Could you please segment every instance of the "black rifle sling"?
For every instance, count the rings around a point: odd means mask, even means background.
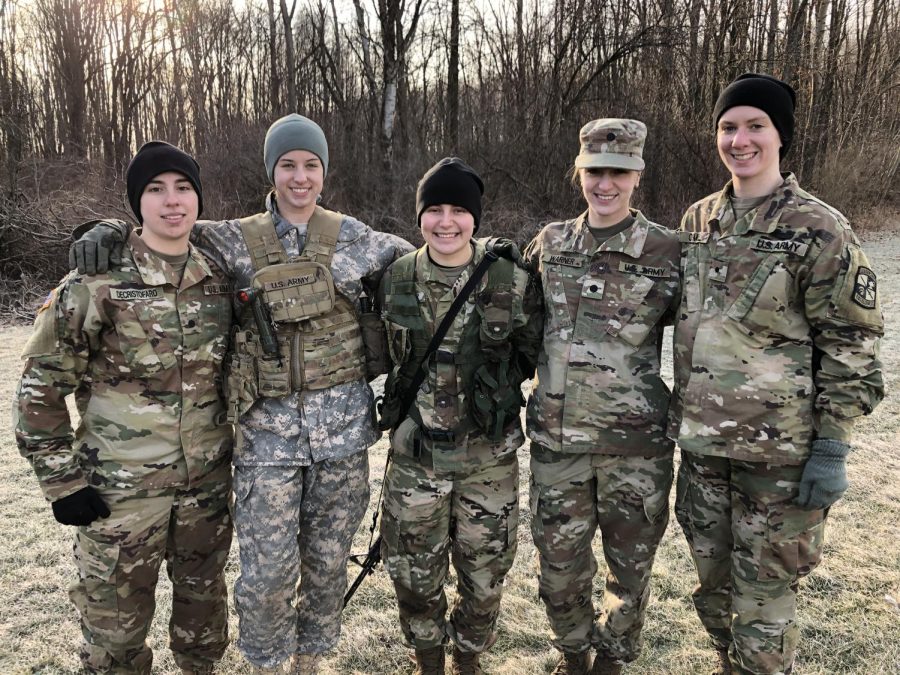
[[[491,250],[487,250],[484,256],[454,300],[432,338],[415,372],[415,376],[402,397],[400,410],[402,411],[398,424],[405,419],[414,400],[417,392],[426,377],[428,360],[441,344],[452,323],[462,306],[486,272],[489,266],[498,260],[498,255]]]

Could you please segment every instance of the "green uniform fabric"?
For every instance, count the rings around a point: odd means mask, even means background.
[[[546,226],[526,249],[526,260],[540,275],[546,307],[543,345],[527,416],[527,432],[532,441],[531,484],[532,532],[540,557],[539,591],[547,610],[557,649],[576,654],[595,646],[601,656],[628,662],[638,657],[653,558],[668,521],[667,503],[672,480],[673,443],[664,436],[669,390],[659,375],[662,327],[673,319],[680,291],[678,236],[674,232],[648,221],[639,211],[632,211],[633,222],[625,229],[598,243],[584,214],[575,219]],[[598,568],[590,544],[599,527],[608,568],[601,618],[595,621],[592,597],[593,578]]]
[[[727,200],[731,186],[692,205],[682,220],[684,292],[674,339],[675,390],[669,432],[682,448],[676,514],[686,536],[701,581],[693,597],[699,616],[718,647],[730,647],[730,660],[736,672],[763,673],[787,672],[792,665],[798,634],[795,618],[798,581],[816,566],[822,553],[824,514],[823,510],[804,510],[794,503],[813,440],[828,439],[850,443],[855,418],[872,411],[884,395],[877,351],[883,323],[875,275],[844,217],[800,188],[792,175],[786,175],[781,187],[737,222]]]
[[[650,578],[654,557],[669,520],[668,501],[673,475],[672,456],[637,457],[586,453],[573,455],[553,452],[532,444],[530,504],[532,513],[532,532],[540,561],[539,594],[545,604],[554,637],[553,644],[560,652],[581,653],[593,645],[602,656],[627,662],[636,659],[642,648],[641,631],[650,594]],[[592,598],[593,578],[597,571],[597,563],[592,550],[592,539],[600,528],[607,573],[600,620],[596,621]]]
[[[777,673],[790,672],[800,634],[796,619],[796,597],[800,579],[810,573],[820,562],[824,540],[825,510],[805,510],[794,504],[802,471],[802,466],[739,461],[682,451],[676,493],[676,516],[685,533],[700,582],[693,593],[693,601],[700,619],[718,649],[730,649],[730,660],[736,673]]]
[[[695,453],[751,461],[800,464],[805,461],[813,438],[829,438],[850,442],[855,418],[871,411],[884,395],[876,344],[884,329],[875,275],[845,217],[800,188],[791,174],[769,199],[735,223],[727,201],[731,185],[691,206],[682,221],[684,292],[675,340],[675,394],[668,432],[681,448]]]
[[[179,283],[175,271],[132,233],[120,269],[86,279],[71,273],[51,295],[37,317],[35,330],[23,353],[27,360],[14,405],[15,436],[21,453],[31,463],[46,498],[52,502],[90,485],[96,487],[114,514],[79,530],[75,541],[80,580],[71,594],[83,618],[85,668],[105,669],[110,662],[149,664],[151,656],[143,643],[152,613],[153,590],[160,561],[165,555],[176,587],[170,638],[178,660],[215,659],[227,645],[224,567],[232,536],[226,498],[230,486],[231,428],[224,425],[221,370],[231,319],[230,287],[223,276],[193,248]],[[73,392],[82,421],[74,433],[64,398]],[[108,613],[109,604],[118,608],[115,618]]]
[[[397,594],[401,625],[406,642],[417,650],[441,646],[449,637],[464,652],[482,652],[493,643],[503,583],[515,555],[518,518],[518,465],[515,452],[524,439],[518,414],[498,439],[488,439],[482,431],[468,423],[470,395],[455,359],[431,358],[427,377],[416,396],[414,414],[404,420],[392,434],[392,458],[385,484],[382,524],[383,556]],[[441,345],[442,352],[490,361],[478,342],[466,349],[473,326],[481,330],[486,324],[481,317],[495,318],[493,303],[505,309],[510,324],[503,340],[513,348],[510,359],[519,353],[532,363],[537,354],[542,320],[539,303],[525,271],[512,267],[512,287],[490,293],[487,276],[480,281],[469,302],[464,303]],[[387,297],[393,268],[389,268],[382,281],[381,292],[394,365],[393,378],[408,358],[418,363],[411,344],[429,340],[457,294],[485,254],[484,243],[476,241],[473,261],[449,286],[447,275],[430,261],[424,249],[410,255],[415,256],[414,299],[421,311],[419,334],[396,322],[410,318],[393,315],[390,310],[400,299]],[[458,576],[458,597],[448,619],[445,590],[450,555]],[[423,435],[420,423],[428,430],[467,430],[456,434],[453,441],[438,441]],[[512,263],[500,258],[491,268]]]
[[[526,248],[525,259],[541,278],[546,311],[543,344],[527,415],[529,439],[545,448],[562,453],[596,453],[639,456],[671,454],[673,445],[664,432],[670,393],[659,373],[660,343],[663,328],[675,311],[680,286],[678,237],[671,231],[648,220],[635,210],[634,225],[598,245],[588,227],[586,213],[573,220],[548,224]]]

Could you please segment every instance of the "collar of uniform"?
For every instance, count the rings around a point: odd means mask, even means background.
[[[266,197],[266,210],[271,214],[277,235],[280,239],[292,230],[297,231],[298,241],[298,247],[301,251],[305,240],[308,223],[293,224],[283,217],[278,210],[275,193],[273,189]],[[361,237],[366,227],[360,222],[343,214],[342,224],[338,234],[338,248],[343,248],[342,244],[352,243]],[[300,241],[299,237],[303,237],[303,241]]]
[[[629,227],[606,241],[598,247],[595,239],[588,226],[588,212],[586,211],[577,217],[571,230],[562,243],[561,250],[575,252],[590,255],[597,251],[621,253],[637,259],[641,255],[649,232],[649,222],[638,209],[630,209],[630,213],[635,217],[635,222]]]
[[[771,233],[777,228],[782,210],[785,205],[792,202],[799,186],[794,175],[790,173],[783,173],[783,182],[765,201],[756,208],[754,217],[747,230],[759,233]],[[709,225],[712,228],[722,221],[727,211],[731,211],[730,196],[733,192],[733,183],[730,179],[720,192],[710,211]],[[733,234],[743,234],[736,230]]]
[[[140,230],[132,230],[129,236],[128,245],[131,250],[133,260],[144,284],[150,286],[170,285],[176,287],[188,287],[212,275],[208,264],[200,253],[193,245],[189,244],[189,254],[184,271],[179,284],[174,269],[157,255],[153,253],[139,235]]]
[[[427,246],[425,244],[416,251],[416,261],[415,276],[416,280],[424,282],[434,280],[433,268],[430,262],[427,250]],[[473,255],[466,267],[460,275],[460,279],[466,279],[470,276],[472,271],[480,262],[485,255],[486,251],[483,240],[472,238],[471,243],[474,250]]]

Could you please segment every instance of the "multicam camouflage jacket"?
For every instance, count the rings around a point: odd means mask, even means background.
[[[56,501],[88,485],[118,489],[151,489],[180,486],[197,481],[231,458],[231,427],[224,424],[221,372],[231,321],[231,289],[223,274],[192,248],[179,284],[174,269],[150,251],[136,233],[131,233],[120,268],[94,277],[66,276],[41,309],[23,355],[27,360],[14,405],[15,432],[20,451],[31,463],[47,500]],[[64,396],[74,393],[81,421],[74,435]]]
[[[645,456],[661,455],[672,451],[673,445],[664,432],[670,391],[659,375],[662,328],[673,319],[680,289],[678,234],[648,220],[638,211],[632,211],[636,218],[632,226],[598,245],[588,226],[586,212],[576,219],[548,224],[524,251],[527,262],[539,273],[545,301],[544,339],[532,395],[527,406],[527,430],[531,440],[555,452]]]
[[[372,420],[373,395],[365,380],[359,380],[317,391],[296,391],[284,397],[260,398],[241,419],[239,428],[244,441],[235,452],[234,463],[240,465],[304,466],[316,462],[346,457],[364,450],[378,438]],[[381,276],[390,263],[414,247],[396,235],[376,231],[346,214],[342,221],[335,253],[330,266],[336,291],[357,307],[364,290],[373,297]],[[192,240],[204,254],[221,265],[237,289],[248,287],[255,272],[238,220],[218,222],[200,221],[193,229]],[[306,237],[306,225],[292,225],[279,214],[274,198],[271,194],[267,200],[267,210],[272,216],[277,234],[289,258],[298,256],[303,249]]]
[[[686,451],[741,460],[799,464],[807,457],[811,441],[818,437],[850,441],[854,418],[872,411],[884,395],[877,350],[883,326],[876,276],[843,215],[801,189],[792,174],[782,184],[766,201],[736,222],[730,204],[731,184],[691,206],[682,219],[682,272],[686,281],[675,336],[675,394],[668,433]]]

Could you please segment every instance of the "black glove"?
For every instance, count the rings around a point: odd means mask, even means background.
[[[111,514],[109,509],[96,490],[89,486],[51,503],[55,519],[61,524],[68,525],[85,526],[100,518],[106,518]]]
[[[804,467],[795,504],[807,510],[825,509],[831,506],[842,497],[849,485],[846,474],[846,457],[850,450],[850,445],[841,441],[830,439],[818,439],[813,442],[810,455]]]
[[[110,219],[88,221],[76,227],[72,234],[73,242],[69,250],[69,268],[78,270],[80,274],[91,276],[107,272],[111,266],[121,264],[122,251],[130,233],[132,227],[123,221]]]
[[[490,238],[485,243],[486,250],[492,251],[497,255],[513,262],[522,269],[528,271],[518,246],[511,240],[504,238]]]

